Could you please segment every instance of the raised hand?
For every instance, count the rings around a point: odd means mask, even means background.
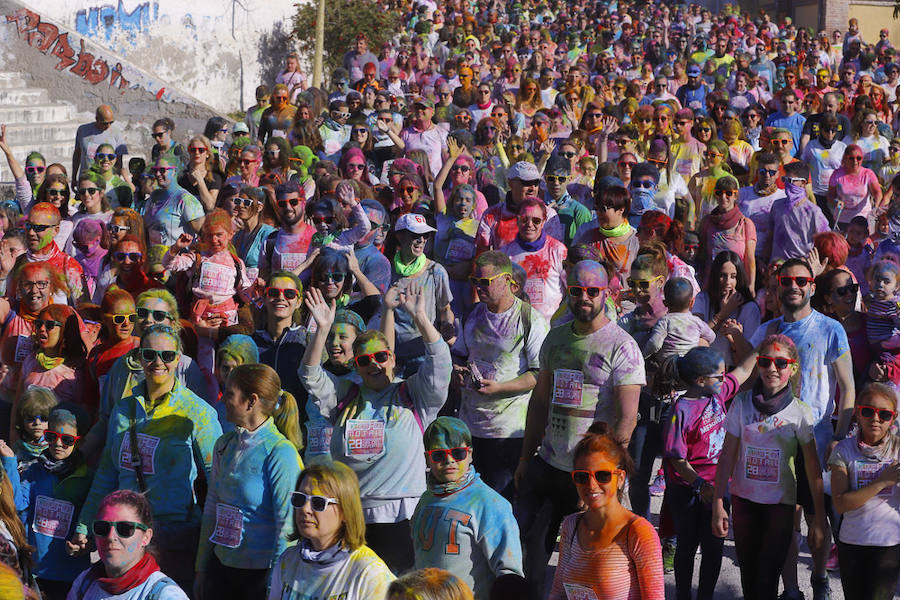
[[[393,311],[401,305],[401,297],[403,293],[397,283],[393,283],[387,290],[382,299],[382,303],[385,308]]]
[[[339,200],[344,204],[354,205],[357,201],[355,195],[355,191],[351,183],[347,181],[340,181],[336,188],[336,193]]]
[[[458,157],[463,152],[464,146],[460,146],[456,139],[452,137],[448,137],[447,142],[447,148],[450,159],[452,160]]]
[[[335,317],[336,309],[336,304],[334,300],[326,301],[322,293],[318,288],[310,287],[306,293],[304,302],[320,331],[326,331],[330,329]]]
[[[183,231],[173,245],[177,251],[183,250],[189,247],[193,241],[194,237],[192,234]]]
[[[0,149],[5,153],[9,151],[9,147],[7,139],[6,124],[2,124],[0,127]]]

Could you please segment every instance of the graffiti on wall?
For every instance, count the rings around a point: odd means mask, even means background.
[[[111,69],[107,61],[86,50],[84,39],[70,41],[68,32],[61,33],[56,25],[42,20],[39,14],[21,7],[17,12],[6,15],[6,23],[15,23],[18,33],[29,45],[45,55],[49,54],[59,59],[55,69],[62,71],[68,71],[94,85],[96,85],[108,79],[110,87],[123,91],[129,87],[129,81],[124,78],[122,64],[118,63]],[[78,53],[73,46],[78,47]]]
[[[122,0],[118,0],[117,6],[107,5],[80,10],[76,13],[75,22],[75,28],[78,33],[93,38],[103,35],[107,42],[112,41],[115,33],[121,31],[128,35],[129,41],[133,44],[138,33],[148,30],[152,22],[157,21],[159,9],[158,3],[144,2],[136,6],[130,13],[124,6]]]

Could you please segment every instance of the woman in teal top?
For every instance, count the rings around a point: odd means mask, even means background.
[[[150,500],[156,520],[153,539],[161,568],[184,589],[192,589],[201,514],[193,486],[202,468],[209,481],[214,444],[222,432],[214,408],[181,384],[175,375],[181,352],[181,339],[173,328],[163,325],[153,325],[142,333],[139,356],[146,379],[133,389],[133,394],[118,401],[110,414],[106,443],[94,481],[79,517],[73,544],[77,549],[86,550],[88,528],[103,497],[117,489],[140,491]]]
[[[293,526],[290,500],[303,466],[297,449],[277,428],[273,416],[286,403],[294,403],[294,398],[282,391],[279,377],[271,367],[261,364],[242,364],[229,373],[222,400],[229,420],[237,429],[221,436],[215,445],[211,478],[204,508],[198,555],[196,563],[195,598],[261,598],[266,594],[269,569],[286,548]]]

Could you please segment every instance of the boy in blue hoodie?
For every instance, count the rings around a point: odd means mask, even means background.
[[[427,488],[416,508],[411,522],[416,568],[437,567],[450,571],[468,584],[477,600],[488,599],[494,579],[505,574],[523,575],[519,530],[508,501],[482,481],[472,465],[471,433],[463,421],[451,417],[439,417],[424,431],[424,444],[428,471]]]

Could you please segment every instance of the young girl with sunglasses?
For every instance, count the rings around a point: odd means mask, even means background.
[[[716,471],[712,511],[713,534],[723,539],[729,532],[729,519],[725,504],[725,492],[730,489],[735,543],[744,597],[750,599],[776,598],[778,591],[778,581],[793,538],[795,508],[798,503],[798,477],[808,478],[813,508],[808,538],[812,547],[821,546],[824,537],[825,517],[822,475],[813,429],[813,416],[809,407],[798,399],[801,384],[799,354],[794,342],[786,335],[777,334],[766,337],[757,349],[756,361],[760,376],[751,390],[740,395],[733,401],[725,421],[726,434]],[[798,473],[796,467],[801,452],[806,473]]]
[[[662,558],[659,537],[651,523],[622,506],[621,499],[627,478],[634,467],[627,450],[616,440],[608,423],[598,421],[593,424],[575,448],[571,475],[579,497],[587,510],[567,516],[563,521],[559,540],[559,557],[549,600],[565,600],[572,597],[599,598],[641,598],[645,600],[662,600],[665,596]]]
[[[845,598],[852,600],[892,598],[900,576],[900,491],[897,487],[900,482],[900,438],[896,433],[897,395],[893,388],[880,383],[869,383],[856,398],[857,434],[838,443],[830,457],[832,498],[836,511],[844,516],[837,541],[841,581]]]
[[[411,521],[417,568],[438,567],[455,574],[470,587],[478,598],[487,598],[495,579],[505,574],[523,575],[521,546],[518,527],[509,502],[484,482],[472,465],[472,436],[466,424],[457,418],[443,416],[438,418],[424,431],[424,445],[428,472],[426,476],[427,490],[420,499]],[[448,546],[457,546],[454,552],[447,551]],[[468,515],[461,519],[452,515]]]
[[[48,429],[43,433],[48,446],[35,462],[21,474],[21,486],[18,494],[27,505],[23,512],[29,542],[35,549],[34,559],[36,563],[34,572],[44,597],[50,600],[64,600],[69,589],[79,573],[90,566],[90,555],[74,556],[67,552],[65,540],[73,533],[74,518],[87,496],[93,477],[79,448],[79,433],[86,424],[87,416],[74,413],[71,409],[57,408],[49,416]]]
[[[19,473],[23,471],[36,461],[49,445],[43,435],[48,427],[49,415],[59,402],[52,391],[43,387],[35,386],[25,390],[20,399],[17,412],[13,414],[14,426],[18,438],[12,445],[18,464]]]
[[[81,336],[81,320],[71,307],[64,305],[50,305],[41,311],[34,321],[33,344],[33,353],[26,358],[23,364],[17,397],[30,386],[41,386],[52,390],[60,402],[70,402],[83,406],[93,418],[97,410],[97,399],[86,393],[87,383],[87,375],[84,365],[87,354],[86,346]]]
[[[138,346],[139,338],[133,334],[137,318],[134,299],[127,291],[114,287],[105,293],[101,306],[103,317],[102,327],[98,345],[92,349],[88,358],[88,367],[92,389],[101,395],[109,371],[117,360]]]
[[[897,304],[900,299],[900,267],[897,263],[890,260],[880,260],[869,269],[867,281],[871,292],[863,298],[867,307],[866,330],[869,343],[873,351],[878,353],[884,350],[896,352],[900,345],[900,309]]]

